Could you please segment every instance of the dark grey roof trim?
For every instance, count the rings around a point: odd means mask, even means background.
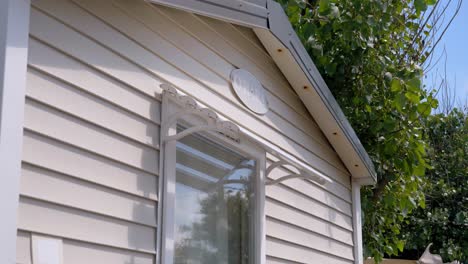
[[[253,27],[268,28],[268,20],[267,0],[148,0],[151,2],[160,4],[196,13],[224,20],[227,20],[233,23]]]
[[[292,27],[286,14],[281,6],[277,3],[271,0],[268,0],[268,9],[270,13],[269,18],[269,28],[273,35],[274,35],[282,42],[284,46],[288,48],[301,68],[320,96],[330,113],[331,113],[344,134],[352,145],[355,150],[360,157],[373,179],[376,180],[376,174],[375,169],[371,160],[355,132],[322,77],[299,38]]]

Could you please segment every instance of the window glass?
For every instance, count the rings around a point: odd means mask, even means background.
[[[186,137],[176,143],[176,189],[175,198],[174,245],[175,249],[174,264],[246,264],[253,263],[254,249],[254,224],[253,220],[254,206],[255,175],[257,171],[257,162],[253,159],[240,154],[230,149],[212,141],[201,135],[195,134]]]

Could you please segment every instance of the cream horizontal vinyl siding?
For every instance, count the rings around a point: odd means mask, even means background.
[[[329,146],[318,145],[314,147],[317,143],[313,137],[304,138],[302,133],[292,124],[279,116],[272,111],[266,116],[259,117],[247,112],[229,88],[229,84],[227,78],[221,78],[198,62],[157,35],[152,28],[148,28],[134,19],[125,20],[126,14],[118,8],[110,8],[106,2],[84,1],[78,3],[85,7],[92,5],[86,10],[107,21],[110,25],[127,34],[129,38],[125,38],[121,33],[109,31],[103,23],[92,18],[82,20],[89,13],[84,12],[80,15],[61,17],[75,27],[101,43],[145,69],[136,72],[135,65],[126,65],[121,58],[117,59],[109,56],[110,51],[90,42],[74,32],[69,32],[61,25],[54,24],[47,18],[39,17],[35,27],[51,30],[41,30],[37,37],[43,40],[53,41],[56,46],[64,51],[84,60],[90,64],[96,64],[102,70],[124,79],[130,72],[135,79],[128,80],[140,89],[149,90],[148,86],[159,91],[159,83],[164,81],[171,82],[185,92],[194,96],[204,103],[217,102],[213,108],[225,114],[241,125],[255,124],[259,130],[271,130],[268,139],[285,147],[289,146],[290,151],[309,162],[313,161],[325,172],[333,175],[338,173],[337,180],[345,184],[349,179],[349,175],[336,154]],[[323,152],[325,158],[321,158],[293,141],[285,135],[294,136],[294,140],[299,141],[310,148],[318,152]],[[89,46],[92,54],[83,54],[83,46]],[[111,68],[102,61],[107,61],[116,67]],[[150,11],[152,7],[147,5],[142,11]],[[155,18],[160,17],[152,12],[148,16]],[[144,13],[140,12],[138,18],[145,17]],[[273,129],[257,119],[267,122]],[[313,120],[302,124],[314,124]],[[221,39],[215,34],[212,39]],[[54,5],[54,9],[59,9],[60,5]],[[154,77],[160,77],[159,81],[154,81]],[[131,41],[131,39],[138,40],[138,44]],[[59,15],[66,12],[58,10]],[[94,31],[85,31],[93,27]],[[309,131],[317,131],[321,133],[317,128]],[[167,28],[157,23],[158,27]],[[226,71],[225,76],[229,75],[230,71]],[[213,69],[220,69],[216,65]],[[176,43],[185,43],[183,40]],[[334,162],[334,166],[328,164]]]
[[[25,109],[23,161],[19,215],[18,263],[30,263],[30,235],[34,233],[63,238],[64,263],[154,263],[157,225],[156,216],[158,202],[157,193],[159,146],[160,99],[151,89],[141,90],[134,88],[144,86],[131,79],[131,74],[124,75],[129,81],[125,82],[99,69],[99,61],[85,62],[78,57],[59,51],[52,42],[42,41],[35,36],[54,29],[53,24],[62,24],[33,8],[29,49],[29,61]],[[82,51],[85,59],[88,50],[84,47]],[[35,27],[35,22],[47,27]]]
[[[94,183],[84,181],[28,164],[24,164],[22,172],[23,178],[23,183],[21,187],[21,192],[23,196],[53,202],[59,201],[62,204],[71,207],[78,208],[92,212],[124,220],[131,221],[147,226],[156,227],[156,215],[154,214],[156,206],[156,202],[140,197],[104,187]]]
[[[31,234],[28,232],[18,231],[17,235],[16,248],[16,263],[19,264],[31,264],[32,262],[31,247]]]
[[[150,264],[154,263],[153,254],[144,253],[112,247],[108,247],[72,239],[62,238],[63,248],[63,258],[66,264],[100,263],[127,264],[131,263],[134,264]],[[19,231],[17,239],[17,264],[32,264],[31,239],[32,232]]]
[[[251,29],[136,0],[38,0],[32,2],[25,116],[25,124],[18,241],[18,263],[30,263],[29,239],[32,233],[62,238],[65,263],[154,263],[158,204],[157,186],[159,166],[160,84],[170,83],[237,124],[264,138],[283,150],[323,172],[335,181],[322,187],[310,181],[292,180],[266,188],[267,263],[352,263],[353,253],[350,175],[316,124]],[[254,74],[266,88],[271,110],[264,116],[256,115],[244,107],[230,88],[229,74],[235,68],[244,68]],[[275,179],[291,172],[284,168],[273,172],[270,177]],[[269,162],[276,162],[276,157],[268,155]]]

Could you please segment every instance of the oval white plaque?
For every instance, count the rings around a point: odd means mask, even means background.
[[[265,91],[262,85],[252,74],[245,70],[241,69],[236,69],[231,72],[230,76],[233,88],[237,95],[244,105],[254,112],[263,115],[267,113],[269,109],[268,102]]]

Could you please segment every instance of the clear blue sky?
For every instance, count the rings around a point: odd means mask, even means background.
[[[445,46],[447,53],[447,77],[450,85],[455,89],[458,100],[466,103],[468,96],[468,0],[464,0],[464,1],[458,15],[444,36],[436,50],[436,55],[441,54]],[[456,0],[453,0],[449,13],[453,13],[455,9]],[[443,61],[436,66],[439,71],[443,71],[444,65]],[[427,86],[432,83],[430,76],[426,81]],[[440,0],[442,5],[448,1],[446,0]],[[435,73],[434,69],[431,73]]]

